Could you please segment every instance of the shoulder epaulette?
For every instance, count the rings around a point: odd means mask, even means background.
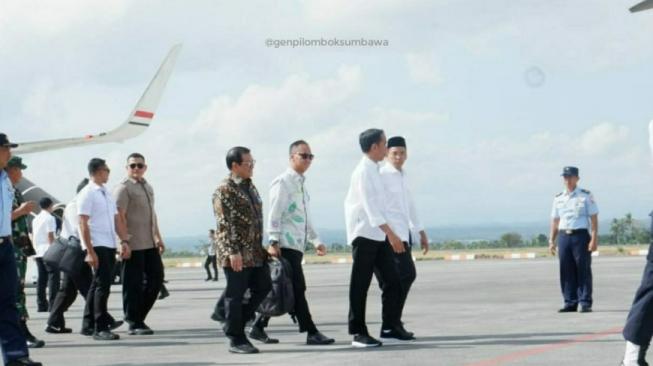
[[[558,193],[555,197],[558,197],[562,195],[564,193],[562,192]]]
[[[590,191],[585,189],[581,189],[581,192],[587,194],[591,194],[591,193]]]

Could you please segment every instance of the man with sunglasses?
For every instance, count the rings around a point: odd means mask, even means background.
[[[93,339],[100,341],[118,340],[119,336],[110,330],[113,320],[109,314],[107,305],[112,282],[111,275],[116,258],[116,242],[120,240],[120,252],[123,259],[127,259],[131,255],[126,229],[119,219],[115,201],[105,186],[109,178],[110,170],[103,159],[93,158],[88,164],[88,170],[90,177],[90,183],[82,189],[77,197],[77,211],[79,218],[79,230],[80,238],[86,249],[87,254],[85,261],[90,265],[93,272],[92,282],[87,294],[84,318],[93,321],[93,325],[89,324],[85,325],[94,328]]]
[[[317,328],[313,321],[305,295],[306,285],[302,265],[303,256],[306,245],[313,244],[319,256],[325,255],[327,250],[325,245],[320,240],[311,220],[309,205],[310,197],[305,186],[305,173],[310,167],[314,157],[307,142],[300,140],[291,143],[289,150],[289,156],[290,167],[272,182],[270,188],[270,212],[267,224],[269,239],[268,253],[272,256],[286,258],[292,269],[292,278],[295,304],[294,313],[299,324],[300,333],[308,332],[306,343],[310,345],[326,345],[334,343],[334,339],[324,336]],[[265,343],[278,343],[278,340],[269,338],[264,329],[268,325],[269,317],[259,314],[250,332],[250,337]]]
[[[144,178],[147,168],[144,156],[139,153],[132,153],[127,160],[127,177],[115,188],[114,195],[118,210],[118,216],[123,226],[127,228],[129,239],[127,245],[130,249],[131,257],[123,260],[123,306],[125,313],[125,320],[129,325],[129,335],[150,335],[154,332],[146,325],[145,320],[156,301],[163,283],[163,267],[161,256],[165,248],[158,226],[157,217],[154,207],[155,202],[153,188]]]

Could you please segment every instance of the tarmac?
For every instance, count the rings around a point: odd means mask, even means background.
[[[300,334],[288,316],[273,318],[268,329],[269,336],[281,339],[278,345],[265,345],[252,341],[262,352],[255,355],[230,355],[220,324],[209,319],[215,303],[225,285],[223,276],[216,282],[205,282],[203,268],[170,268],[166,275],[171,296],[157,303],[146,322],[156,333],[150,336],[129,336],[126,325],[118,329],[119,341],[99,342],[79,334],[83,301],[80,296],[67,314],[67,325],[75,330],[74,334],[56,335],[44,333],[47,314],[35,312],[34,288],[28,288],[29,324],[32,331],[47,343],[45,348],[32,350],[32,358],[50,366],[81,366],[92,365],[115,366],[142,365],[190,366],[229,365],[455,365],[468,366],[523,365],[618,365],[624,350],[624,342],[620,333],[639,282],[645,262],[645,257],[594,257],[594,313],[557,314],[562,302],[560,293],[557,261],[550,259],[452,261],[431,261],[417,262],[418,277],[411,291],[403,318],[406,328],[415,333],[418,341],[400,345],[387,345],[374,349],[353,349],[347,331],[349,264],[305,265],[305,273],[308,284],[308,298],[314,320],[322,332],[336,339],[336,344],[329,346],[305,346],[305,334]],[[377,337],[380,325],[380,292],[374,280],[368,296],[367,317],[370,333]],[[113,285],[109,311],[117,318],[121,318],[121,286]]]

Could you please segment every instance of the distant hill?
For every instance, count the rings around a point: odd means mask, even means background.
[[[481,240],[492,240],[499,239],[501,235],[510,232],[517,232],[525,238],[530,238],[542,234],[549,235],[549,222],[535,223],[498,224],[476,225],[457,225],[429,227],[426,230],[432,242],[455,241],[467,242]],[[206,235],[197,235],[193,236],[173,237],[167,238],[167,246],[174,251],[197,251],[197,247],[206,242]],[[333,229],[318,229],[321,238],[328,246],[336,243],[343,244],[346,242],[346,234],[345,230]],[[601,234],[609,234],[610,222],[606,221],[599,224]]]

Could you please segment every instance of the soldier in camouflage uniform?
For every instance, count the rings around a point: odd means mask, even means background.
[[[16,305],[20,315],[21,326],[25,334],[28,347],[33,348],[39,348],[44,346],[45,342],[36,338],[28,329],[26,322],[29,317],[26,304],[25,285],[25,281],[27,265],[27,258],[34,254],[34,249],[29,238],[27,217],[36,205],[30,201],[26,202],[19,190],[15,189],[15,193],[12,210],[12,238],[14,245],[14,249],[18,272],[19,284],[17,298],[18,300]],[[15,187],[22,177],[22,170],[27,168],[22,162],[21,157],[15,156],[8,161],[6,171],[13,186]]]

